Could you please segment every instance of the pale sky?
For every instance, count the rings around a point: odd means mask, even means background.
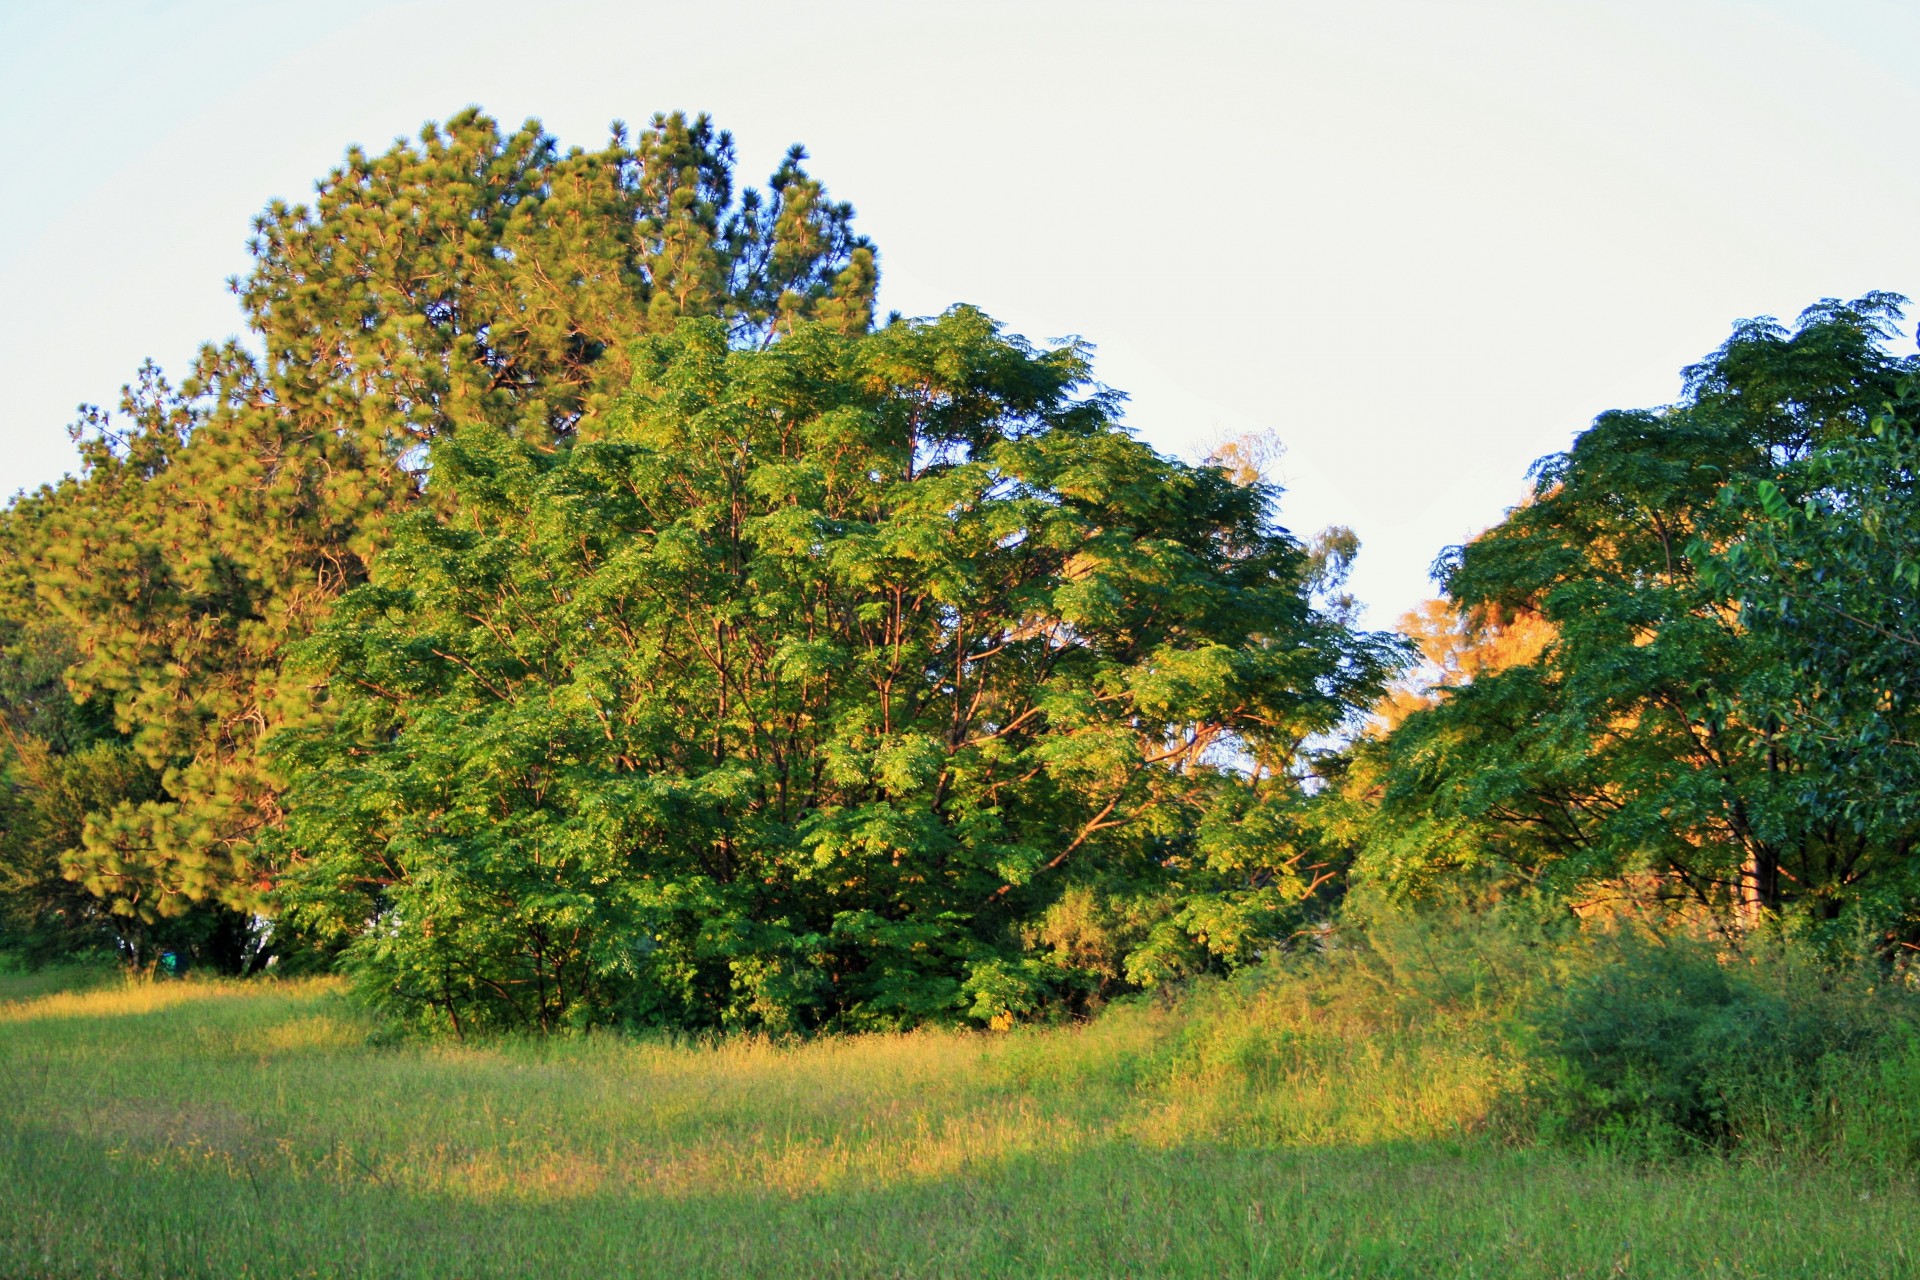
[[[64,428],[81,400],[110,404],[145,356],[181,372],[197,346],[241,328],[225,277],[245,271],[248,218],[274,196],[303,199],[350,142],[376,148],[475,103],[510,125],[536,115],[567,144],[601,145],[610,119],[642,123],[656,110],[708,111],[739,140],[743,180],[758,184],[792,141],[882,250],[883,306],[917,316],[969,301],[1035,340],[1076,333],[1097,344],[1100,380],[1132,395],[1127,421],[1159,448],[1193,458],[1222,434],[1271,429],[1285,442],[1283,522],[1304,536],[1334,521],[1352,525],[1364,544],[1354,585],[1381,626],[1431,591],[1425,572],[1438,551],[1493,523],[1524,492],[1524,471],[1606,409],[1664,404],[1679,393],[1678,369],[1720,344],[1735,319],[1882,288],[1920,296],[1920,6],[1871,0],[1449,3],[812,3],[278,3],[0,0],[0,114],[14,143],[0,174],[0,494],[42,483],[74,465]]]

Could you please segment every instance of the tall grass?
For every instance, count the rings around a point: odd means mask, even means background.
[[[1598,1139],[1537,1146],[1540,1109],[1569,1106],[1526,1020],[1542,992],[1601,963],[1494,931],[1476,940],[1412,927],[1326,954],[1285,958],[1239,981],[1111,1008],[1090,1023],[993,1034],[938,1031],[790,1043],[589,1037],[467,1045],[391,1043],[335,982],[155,982],[56,992],[0,977],[0,1276],[648,1275],[1887,1276],[1915,1273],[1913,1182],[1879,1133],[1916,1107],[1920,1057],[1847,1058],[1846,1105],[1828,1104],[1818,1139],[1657,1163]],[[1835,1086],[1842,1059],[1827,1055],[1811,1069]]]

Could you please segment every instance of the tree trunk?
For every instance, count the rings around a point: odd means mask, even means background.
[[[1776,911],[1780,904],[1780,870],[1778,855],[1768,846],[1756,843],[1752,847],[1740,881],[1740,914],[1742,926],[1750,929],[1759,924],[1764,916]]]

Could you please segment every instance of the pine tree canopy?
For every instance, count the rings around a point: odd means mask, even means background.
[[[562,150],[535,122],[509,134],[472,109],[376,157],[353,149],[306,206],[275,202],[256,221],[252,273],[233,283],[251,332],[247,341],[206,348],[177,390],[149,365],[115,416],[88,409],[80,425],[82,474],[15,504],[7,516],[4,614],[16,625],[52,612],[76,654],[66,680],[82,703],[111,710],[109,736],[139,761],[118,793],[96,795],[78,842],[35,855],[60,862],[119,921],[122,945],[198,911],[241,921],[262,908],[272,873],[255,858],[255,837],[280,819],[279,783],[258,763],[257,744],[287,713],[279,672],[287,644],[307,634],[341,593],[364,581],[397,513],[436,502],[424,479],[432,446],[462,430],[485,429],[542,449],[564,449],[580,420],[628,383],[630,341],[691,315],[716,319],[735,346],[763,346],[805,320],[852,333],[868,328],[877,280],[873,250],[791,150],[765,192],[734,193],[732,140],[705,120],[663,115],[632,139],[621,126],[601,151]]]

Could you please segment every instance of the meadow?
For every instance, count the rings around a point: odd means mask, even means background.
[[[361,1012],[339,981],[129,981],[68,971],[0,979],[0,1274],[7,1277],[594,1276],[1458,1276],[1889,1277],[1920,1274],[1915,1181],[1903,1166],[1810,1149],[1653,1159],[1519,1139],[1500,1110],[1518,1069],[1472,990],[1414,1002],[1365,997],[1368,973],[1304,984],[1281,975],[1111,1008],[1090,1023],[995,1032],[935,1031],[786,1042],[595,1036],[462,1044],[397,1041]]]

